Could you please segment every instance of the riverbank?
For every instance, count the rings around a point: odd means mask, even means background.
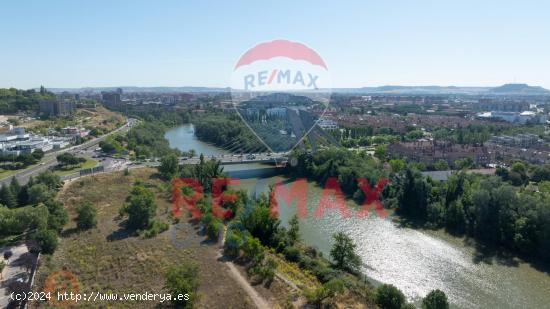
[[[384,219],[374,216],[368,216],[361,219],[355,218],[342,219],[338,211],[327,210],[321,219],[313,216],[323,189],[313,182],[309,182],[307,204],[308,216],[300,220],[300,229],[303,241],[306,245],[317,248],[324,256],[328,256],[333,241],[326,236],[341,231],[351,236],[358,246],[358,251],[363,262],[362,272],[374,283],[384,282],[393,284],[403,291],[409,300],[419,302],[431,289],[441,289],[446,293],[452,306],[456,308],[544,308],[550,301],[550,294],[548,290],[550,283],[550,276],[524,263],[516,265],[501,264],[496,261],[478,259],[475,248],[461,238],[457,238],[439,231],[419,230],[404,227],[392,221],[392,215]],[[242,179],[236,188],[246,189],[252,194],[266,192],[270,186],[280,181],[290,181],[280,176],[251,179]],[[206,145],[194,137],[191,131],[185,136],[181,136],[170,143],[171,147],[196,147]],[[288,221],[296,212],[294,206],[288,207],[280,200],[280,218],[284,226],[288,226]],[[353,210],[359,206],[352,200],[347,200],[346,205]],[[216,151],[216,147],[209,150]]]

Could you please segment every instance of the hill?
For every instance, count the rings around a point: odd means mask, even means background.
[[[550,91],[544,88],[537,86],[530,86],[526,84],[506,84],[499,87],[492,88],[489,92],[496,94],[516,94],[531,95],[550,94]]]
[[[55,99],[55,95],[42,87],[39,91],[33,89],[29,90],[21,90],[13,88],[5,89],[0,88],[0,114],[10,114],[22,111],[37,110],[39,106],[39,102],[42,100],[50,100]]]

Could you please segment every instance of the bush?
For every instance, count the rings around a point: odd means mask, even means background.
[[[300,259],[300,250],[294,247],[288,247],[284,249],[284,255],[287,260],[293,262],[298,262]]]
[[[267,258],[264,264],[259,263],[257,264],[248,271],[252,275],[257,275],[261,279],[261,283],[265,281],[267,285],[269,285],[273,282],[275,275],[275,269],[276,269],[278,265],[276,261],[270,258]]]
[[[79,206],[76,211],[77,212],[76,223],[78,228],[82,230],[88,229],[96,227],[97,223],[97,210],[91,205],[92,204],[88,202]]]
[[[208,213],[201,218],[201,222],[203,223],[205,231],[209,239],[212,240],[217,241],[220,232],[223,228],[223,224],[221,220],[218,218],[213,216],[212,214]]]
[[[240,250],[244,243],[243,236],[241,232],[237,230],[230,229],[227,233],[225,242],[224,247],[224,253],[230,256],[237,256],[240,254]]]
[[[131,194],[128,198],[129,203],[120,210],[120,215],[128,214],[128,227],[134,229],[141,229],[149,227],[151,221],[155,214],[157,206],[155,202],[153,193],[140,184],[135,184],[132,189]]]
[[[333,298],[338,294],[343,292],[344,288],[344,284],[341,280],[337,279],[333,279],[323,284],[321,287],[313,290],[306,290],[305,295],[308,301],[309,302],[317,307],[321,307],[324,302],[330,302],[332,298]]]
[[[433,290],[423,299],[422,304],[422,308],[425,309],[448,309],[449,305],[445,293],[440,290]]]
[[[163,221],[153,220],[149,227],[144,231],[143,236],[143,237],[147,238],[151,238],[169,229],[169,225]]]
[[[380,308],[385,309],[400,309],[405,303],[406,305],[406,300],[404,294],[398,289],[394,286],[390,284],[383,284],[377,288],[376,293],[375,299],[376,303]]]
[[[254,264],[260,263],[263,259],[265,255],[265,248],[262,246],[260,241],[256,238],[252,236],[247,236],[243,244],[242,248],[244,256],[247,260],[252,262]]]
[[[197,292],[199,283],[198,280],[198,273],[199,269],[197,265],[188,263],[184,263],[184,264],[170,268],[165,275],[165,284],[172,297],[172,303],[177,308],[193,308],[193,304],[197,299]],[[189,296],[187,300],[178,300],[176,296],[180,294]]]

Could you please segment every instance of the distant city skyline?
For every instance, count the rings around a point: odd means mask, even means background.
[[[419,86],[495,87],[510,83],[523,83],[550,89],[550,20],[546,17],[550,4],[533,1],[465,1],[444,3],[435,1],[351,1],[344,3],[328,3],[321,5],[313,1],[265,3],[222,3],[165,1],[156,3],[148,1],[20,1],[0,4],[0,26],[3,44],[0,50],[0,87],[33,88],[43,85],[48,88],[112,87],[125,86],[150,87],[227,87],[235,62],[247,49],[261,42],[282,38],[303,43],[316,50],[326,62],[331,74],[334,88],[354,88],[390,85]]]

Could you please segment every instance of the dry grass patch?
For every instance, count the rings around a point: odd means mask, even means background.
[[[77,180],[69,184],[60,192],[58,199],[64,203],[71,219],[75,217],[75,208],[86,200],[98,209],[98,228],[87,231],[77,231],[75,223],[71,220],[62,233],[59,247],[53,255],[44,259],[39,270],[35,290],[41,291],[47,276],[62,269],[74,273],[79,282],[81,293],[101,292],[106,293],[166,293],[164,286],[164,273],[168,267],[184,261],[193,261],[199,265],[200,272],[199,307],[218,308],[250,307],[251,302],[243,291],[230,278],[223,264],[217,260],[217,246],[201,245],[202,238],[189,225],[182,233],[194,236],[184,247],[174,245],[171,238],[174,227],[150,239],[131,234],[125,229],[123,221],[119,217],[119,210],[124,203],[134,182],[140,180],[156,194],[157,212],[157,219],[169,222],[170,205],[165,183],[157,178],[153,169],[138,169],[125,176],[122,172],[95,175]],[[159,304],[151,302],[82,303],[78,304],[85,307],[150,308]]]

